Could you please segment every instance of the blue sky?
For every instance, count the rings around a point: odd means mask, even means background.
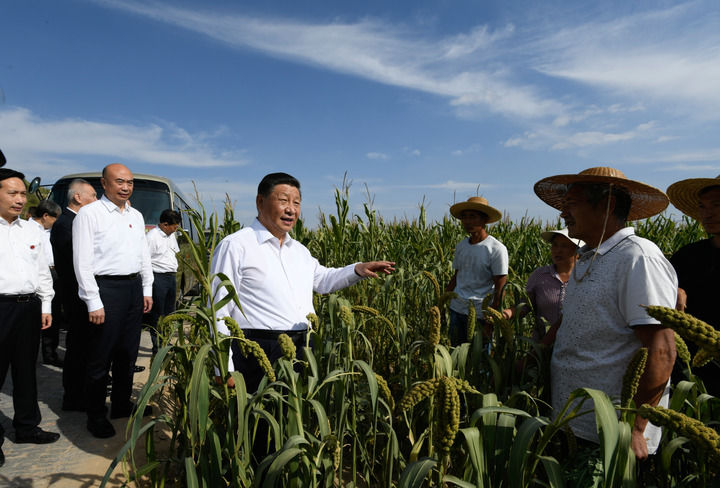
[[[258,181],[266,173],[285,170],[299,178],[303,186],[303,218],[313,226],[319,210],[333,212],[333,192],[348,174],[354,213],[369,199],[385,219],[417,217],[419,204],[424,201],[429,219],[443,218],[452,203],[480,193],[515,221],[525,215],[554,220],[558,213],[535,197],[531,186],[541,178],[605,164],[620,169],[629,176],[665,190],[673,181],[693,177],[713,177],[720,174],[720,7],[719,1],[664,2],[516,1],[261,1],[6,0],[0,9],[0,145],[11,166],[48,183],[67,173],[98,170],[110,162],[123,162],[135,172],[169,176],[190,194],[194,181],[206,205],[220,205],[226,192],[236,204],[236,215],[246,225],[255,214],[254,198]]]

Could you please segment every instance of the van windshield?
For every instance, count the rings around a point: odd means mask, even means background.
[[[133,193],[130,199],[131,206],[141,212],[147,226],[152,226],[157,224],[162,211],[171,207],[170,191],[167,184],[157,181],[138,179],[134,179],[134,184]],[[68,200],[67,195],[68,189],[72,179],[63,178],[59,180],[54,184],[51,192],[49,198],[57,203],[63,208],[67,207]],[[103,192],[99,177],[83,178],[90,183],[96,191],[99,199],[102,196]]]

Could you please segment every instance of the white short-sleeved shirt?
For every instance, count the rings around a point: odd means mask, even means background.
[[[179,247],[175,233],[166,234],[158,225],[146,233],[146,238],[148,245],[153,272],[162,273],[177,272],[178,268],[178,263],[176,255],[179,251]]]
[[[450,307],[455,313],[468,314],[468,300],[472,300],[477,310],[481,307],[483,299],[494,291],[494,285],[493,276],[508,275],[508,253],[506,247],[499,241],[489,234],[483,241],[470,245],[469,238],[465,238],[456,246],[453,263],[453,268],[457,270],[456,286],[454,290],[458,297],[451,300]]]
[[[580,249],[581,254],[568,285],[564,302],[562,323],[558,331],[551,362],[552,405],[555,412],[559,412],[566,403],[571,392],[578,388],[587,387],[604,391],[615,403],[620,401],[623,377],[629,361],[642,344],[633,331],[633,326],[660,323],[648,315],[642,305],[659,305],[674,308],[677,291],[677,279],[674,269],[656,245],[649,240],[636,236],[632,227],[626,227],[617,232],[599,246],[597,255],[593,263],[594,250],[586,246]],[[578,437],[597,442],[598,437],[593,413],[582,416],[570,423],[573,431]],[[660,429],[648,423],[645,433],[650,454],[656,451],[661,435]],[[669,382],[660,404],[667,407],[669,395]]]

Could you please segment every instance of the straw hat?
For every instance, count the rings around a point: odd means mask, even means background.
[[[672,204],[685,214],[699,221],[699,194],[703,189],[714,186],[720,186],[720,175],[715,178],[697,178],[682,180],[673,184],[667,189],[667,193]]]
[[[553,239],[556,235],[560,235],[567,239],[578,247],[582,247],[585,246],[585,242],[579,239],[570,238],[568,232],[567,228],[556,230],[551,230],[543,232],[541,234],[542,239],[549,243],[551,243]]]
[[[451,215],[459,219],[461,214],[465,210],[476,210],[485,213],[488,217],[487,223],[492,223],[501,219],[502,213],[498,210],[490,206],[489,205],[487,199],[480,197],[470,197],[467,201],[454,204],[450,208]]]
[[[644,219],[662,212],[668,205],[669,201],[667,196],[660,190],[649,185],[629,179],[619,170],[608,167],[594,167],[582,171],[578,174],[567,174],[548,177],[537,182],[534,186],[535,193],[547,204],[561,211],[564,196],[567,190],[567,185],[574,183],[607,183],[624,188],[629,194],[631,198],[631,206],[627,219],[632,220]]]

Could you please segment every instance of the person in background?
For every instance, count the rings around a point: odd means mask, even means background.
[[[551,257],[553,264],[540,267],[533,271],[528,280],[526,287],[526,291],[535,315],[535,327],[533,331],[533,340],[550,346],[554,341],[556,332],[562,317],[562,305],[565,295],[566,288],[577,257],[577,249],[586,244],[580,239],[573,239],[568,236],[568,229],[564,229],[541,232],[542,239],[551,244]],[[521,307],[516,307],[505,309],[502,314],[507,320],[512,319],[517,313],[523,316],[530,310],[527,306]]]
[[[565,406],[571,393],[579,388],[591,388],[603,391],[614,401],[620,400],[624,374],[632,357],[642,346],[648,349],[647,363],[634,398],[635,404],[668,405],[670,377],[676,355],[674,333],[647,314],[642,305],[675,306],[677,292],[677,278],[674,270],[659,248],[653,242],[634,235],[634,228],[626,225],[627,221],[647,218],[663,211],[668,206],[668,198],[663,192],[646,184],[628,179],[617,169],[597,166],[575,174],[550,176],[536,183],[533,189],[539,198],[551,206],[560,210],[570,237],[584,240],[587,244],[582,248],[568,285],[564,302],[562,324],[558,329],[551,359],[551,391],[553,412],[558,412]],[[636,457],[641,460],[654,453],[660,442],[661,430],[642,417],[636,415],[631,435],[631,445]],[[594,415],[583,415],[570,422],[570,426],[577,437],[593,446],[599,443]]]
[[[14,412],[15,443],[28,443],[45,444],[59,440],[59,434],[45,431],[40,428],[41,415],[37,399],[36,364],[41,329],[49,328],[52,322],[51,304],[54,294],[51,275],[44,250],[44,236],[33,224],[19,218],[26,203],[27,193],[23,173],[7,168],[0,168],[0,270],[0,371],[0,389],[4,383],[8,370],[11,369],[13,388],[12,392]],[[5,432],[0,423],[0,467],[6,463],[2,448]]]
[[[486,225],[501,220],[501,212],[490,206],[484,197],[472,197],[465,201],[451,206],[449,213],[460,220],[469,237],[457,244],[453,261],[454,274],[447,286],[445,291],[453,291],[458,295],[450,301],[450,318],[449,333],[451,345],[455,346],[468,341],[467,333],[468,307],[472,304],[476,309],[478,318],[482,317],[481,312],[482,303],[486,296],[492,295],[491,306],[497,310],[501,305],[503,289],[507,281],[508,267],[508,253],[506,247],[487,232]],[[485,335],[490,333],[488,321],[480,320],[485,326]]]
[[[151,311],[153,274],[145,234],[143,214],[130,206],[129,201],[134,185],[133,175],[128,168],[120,164],[110,164],[103,169],[101,181],[104,193],[101,199],[81,207],[73,222],[73,264],[79,287],[79,296],[87,306],[90,329],[86,375],[87,427],[92,436],[106,438],[116,435],[114,428],[108,419],[105,403],[108,374],[112,369],[111,419],[133,416],[135,406],[131,401],[134,368],[139,346],[143,314]],[[141,415],[148,415],[153,412],[149,406]]]
[[[58,356],[57,349],[59,345],[59,333],[62,321],[62,308],[60,296],[60,284],[57,276],[50,237],[51,229],[54,225],[61,212],[60,205],[50,200],[41,200],[37,206],[32,209],[29,221],[37,225],[44,238],[44,250],[51,273],[55,295],[52,302],[52,311],[53,321],[51,327],[42,330],[41,347],[43,363],[63,368],[63,360]]]
[[[86,407],[85,391],[86,371],[86,358],[89,352],[89,326],[87,305],[78,297],[78,285],[73,266],[72,227],[77,212],[84,206],[97,200],[96,190],[85,179],[75,179],[70,184],[68,190],[68,204],[52,227],[50,235],[62,306],[65,315],[67,332],[65,345],[66,349],[63,371],[63,385],[64,393],[62,403],[62,411],[85,411]]]
[[[706,322],[720,331],[720,308],[716,305],[720,294],[720,176],[713,178],[697,178],[682,180],[671,185],[667,190],[671,203],[677,208],[700,223],[708,235],[707,239],[685,245],[674,253],[670,260],[677,273],[679,286],[678,301],[678,308]],[[701,378],[708,393],[716,397],[720,396],[720,372],[716,362],[710,362],[705,366],[693,369],[693,373]],[[693,343],[688,343],[693,353],[698,349]]]
[[[156,354],[158,346],[156,329],[159,318],[175,311],[178,263],[176,255],[179,251],[177,239],[175,234],[181,222],[181,217],[180,213],[171,209],[167,209],[161,212],[159,225],[147,232],[146,237],[154,276],[153,285],[153,306],[150,312],[150,333],[152,341],[152,353]]]

